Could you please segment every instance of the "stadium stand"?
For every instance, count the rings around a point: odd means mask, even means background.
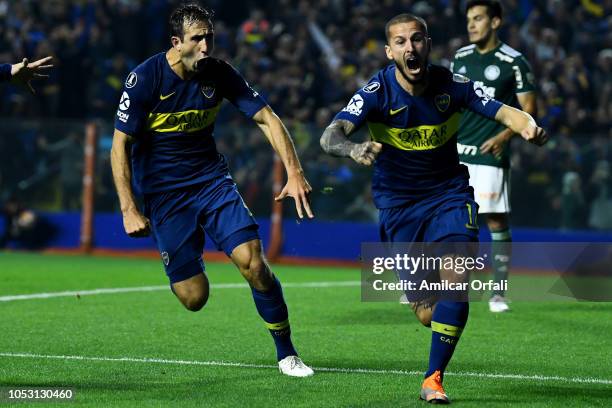
[[[176,1],[97,0],[4,1],[0,1],[0,61],[13,61],[24,55],[32,59],[54,54],[56,66],[50,80],[38,85],[36,98],[7,85],[0,88],[4,130],[0,138],[0,202],[17,198],[28,208],[57,211],[79,210],[83,128],[86,121],[98,121],[101,131],[96,188],[96,210],[109,212],[117,210],[108,161],[112,124],[123,81],[136,62],[169,46],[165,19]],[[204,4],[216,10],[216,57],[230,60],[264,96],[289,126],[315,191],[314,208],[320,220],[372,221],[376,217],[367,187],[370,172],[347,161],[331,160],[319,151],[318,138],[334,112],[340,110],[356,89],[384,64],[384,22],[392,15],[411,10],[427,19],[433,41],[432,60],[447,66],[455,50],[466,41],[462,1],[326,0],[315,2],[287,0],[257,2],[257,9],[247,7],[250,2],[213,0]],[[609,170],[612,157],[612,59],[611,10],[580,1],[504,0],[508,18],[501,36],[511,46],[524,52],[533,66],[538,86],[539,122],[552,134],[552,143],[542,150],[516,140],[513,144],[513,225],[571,230],[612,230],[612,177]],[[229,145],[244,147],[228,157],[233,173],[253,211],[261,217],[270,213],[272,156],[266,142],[256,129],[244,126],[244,119],[228,104],[221,113],[224,125],[216,130],[218,149],[227,154]]]

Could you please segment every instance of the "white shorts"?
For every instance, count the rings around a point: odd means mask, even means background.
[[[474,188],[475,200],[479,206],[479,214],[494,213],[510,213],[510,169],[501,168],[492,166],[466,163],[461,163],[468,167],[470,177],[469,184]]]

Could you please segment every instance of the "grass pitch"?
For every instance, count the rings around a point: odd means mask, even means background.
[[[283,284],[290,313],[294,342],[303,359],[319,371],[313,378],[297,379],[282,376],[276,371],[274,345],[255,309],[249,289],[231,284],[244,282],[231,264],[207,264],[207,270],[213,286],[208,305],[199,313],[186,312],[167,288],[167,281],[159,261],[127,259],[11,253],[0,253],[0,300],[10,295],[70,292],[58,297],[0,301],[0,387],[72,387],[75,391],[75,402],[57,403],[96,406],[241,406],[368,407],[427,406],[417,399],[428,356],[430,335],[403,305],[391,303],[361,303],[358,270],[338,268],[275,266],[274,270]],[[512,312],[495,316],[487,311],[487,303],[472,303],[469,322],[445,378],[445,387],[455,406],[580,407],[609,406],[612,397],[612,303],[512,303]],[[87,295],[87,290],[106,288],[129,288],[151,286],[148,291]],[[337,282],[314,285],[310,282]]]

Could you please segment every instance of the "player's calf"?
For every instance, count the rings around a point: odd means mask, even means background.
[[[231,257],[242,275],[252,287],[258,291],[269,291],[274,285],[274,278],[263,256],[261,248],[261,242],[258,240],[253,240],[242,244],[235,248]]]

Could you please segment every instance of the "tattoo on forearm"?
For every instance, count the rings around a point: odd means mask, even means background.
[[[331,155],[341,157],[349,157],[351,151],[354,147],[356,143],[350,142],[348,138],[355,129],[355,125],[349,121],[345,120],[334,120],[325,130],[320,141],[320,145],[325,152]]]

